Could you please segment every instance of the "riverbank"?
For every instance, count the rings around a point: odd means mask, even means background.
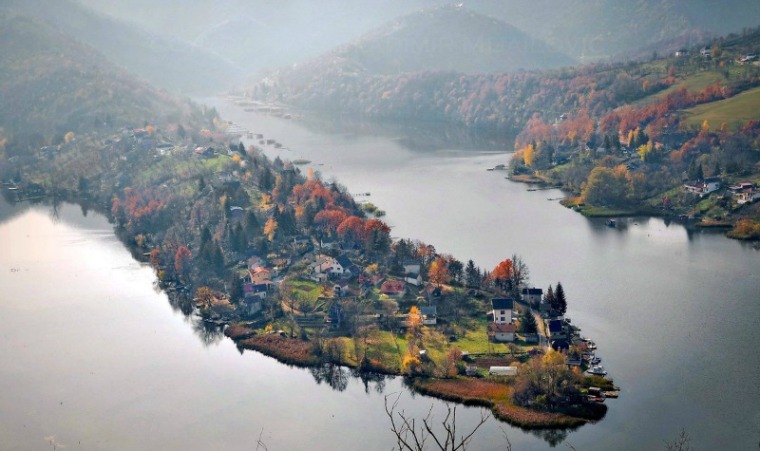
[[[328,364],[343,366],[363,372],[407,377],[409,387],[418,393],[447,401],[488,408],[498,420],[526,429],[559,429],[576,428],[586,423],[599,421],[605,416],[607,408],[604,404],[578,401],[573,404],[568,404],[554,411],[532,409],[515,404],[512,400],[514,392],[512,379],[455,376],[446,378],[437,378],[420,375],[407,375],[387,359],[381,360],[376,358],[357,361],[349,357],[352,352],[344,348],[336,354],[330,351],[329,341],[321,345],[327,349],[321,350],[318,343],[297,338],[291,338],[283,331],[260,333],[243,325],[235,324],[226,328],[224,334],[235,342],[239,349],[251,350],[264,354],[286,364],[302,367],[314,367]]]

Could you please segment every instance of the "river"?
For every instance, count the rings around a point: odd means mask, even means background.
[[[228,120],[279,141],[290,150],[266,149],[267,155],[308,159],[328,179],[335,177],[354,192],[371,192],[370,200],[386,211],[395,236],[423,239],[442,251],[487,268],[517,252],[531,268],[530,281],[542,288],[561,280],[568,296],[568,316],[598,343],[605,366],[623,391],[621,399],[608,401],[610,409],[603,421],[568,432],[531,433],[491,420],[479,431],[470,449],[504,449],[504,431],[516,450],[545,449],[551,444],[586,449],[661,449],[684,428],[699,449],[754,449],[760,440],[759,354],[760,278],[757,249],[713,233],[692,233],[660,219],[630,218],[614,230],[546,200],[563,196],[556,190],[528,192],[525,186],[506,181],[503,172],[484,170],[508,159],[507,144],[480,139],[468,140],[436,129],[298,122],[250,113],[218,99],[207,99]],[[444,403],[410,394],[398,379],[367,383],[344,372],[328,378],[309,370],[288,367],[251,351],[241,355],[233,343],[210,333],[172,307],[164,294],[153,290],[153,271],[135,262],[103,218],[66,204],[53,211],[50,206],[1,206],[0,213],[0,286],[5,287],[0,307],[1,357],[0,435],[3,449],[43,448],[52,442],[81,449],[255,449],[259,436],[269,449],[389,449],[394,443],[383,408],[384,394],[400,393],[403,408],[420,418],[433,405],[435,416],[443,415]],[[462,427],[474,424],[483,409],[460,407]]]

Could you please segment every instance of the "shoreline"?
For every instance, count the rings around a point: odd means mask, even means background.
[[[577,415],[572,415],[564,411],[557,412],[536,410],[516,405],[511,400],[512,389],[510,385],[493,381],[459,376],[445,379],[422,376],[409,376],[397,371],[391,371],[387,368],[371,364],[359,365],[345,361],[336,362],[328,358],[321,358],[313,353],[313,343],[296,338],[291,338],[278,333],[258,334],[253,330],[239,325],[231,325],[224,330],[224,335],[233,340],[238,348],[258,352],[274,359],[281,363],[302,368],[310,368],[325,365],[340,365],[362,373],[401,376],[408,380],[408,387],[416,393],[442,400],[470,406],[483,407],[489,409],[497,420],[525,429],[571,429],[603,419],[607,409],[606,405],[593,403],[582,404],[573,411]]]
[[[731,221],[708,221],[702,220],[697,222],[677,220],[681,215],[674,213],[666,214],[662,211],[651,207],[644,207],[613,209],[612,208],[581,205],[580,199],[577,195],[549,182],[537,175],[522,174],[517,176],[507,176],[506,179],[516,183],[539,186],[534,190],[543,189],[559,189],[567,196],[559,201],[560,205],[572,210],[588,218],[608,218],[631,217],[662,218],[670,218],[675,219],[687,230],[720,230],[726,238],[739,241],[760,243],[760,237],[744,236],[740,234],[734,233],[739,222],[747,218],[741,217],[735,218]]]

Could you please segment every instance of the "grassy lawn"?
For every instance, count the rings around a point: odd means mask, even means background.
[[[718,129],[724,122],[728,124],[730,128],[735,130],[747,121],[760,119],[760,88],[754,88],[730,98],[697,106],[686,110],[684,112],[686,118],[685,122],[690,125],[699,127],[707,119],[711,129]]]
[[[473,329],[467,330],[464,336],[458,339],[456,343],[454,343],[460,350],[472,353],[480,353],[499,352],[497,353],[510,352],[507,344],[490,342],[487,333],[487,326],[485,321],[478,322],[478,325]]]
[[[312,281],[300,279],[296,279],[289,284],[291,285],[293,294],[298,293],[305,297],[309,299],[317,299],[321,293],[322,289],[320,285]]]

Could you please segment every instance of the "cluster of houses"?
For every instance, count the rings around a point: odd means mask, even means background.
[[[751,182],[742,182],[735,185],[729,186],[729,190],[732,194],[736,203],[740,205],[751,203],[760,200],[760,190],[758,190],[755,184]]]
[[[705,197],[711,193],[717,191],[721,186],[721,179],[718,177],[712,177],[699,180],[689,181],[683,185],[684,192],[698,195],[700,198]]]
[[[733,197],[733,199],[737,205],[741,205],[751,203],[760,200],[760,192],[755,183],[747,181],[728,186],[728,191]],[[703,198],[714,192],[718,191],[722,185],[722,180],[718,177],[711,177],[701,180],[697,180],[688,182],[683,185],[684,192],[694,194]]]

